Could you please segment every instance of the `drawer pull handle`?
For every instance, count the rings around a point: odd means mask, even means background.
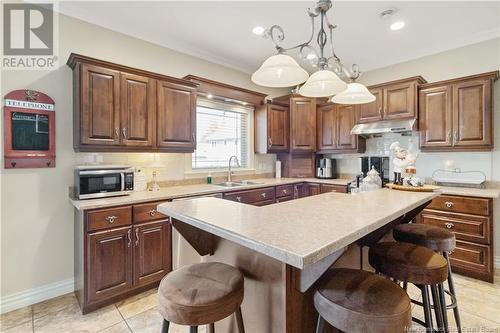
[[[287,194],[287,190],[285,188],[283,191],[284,194]]]
[[[135,242],[135,246],[138,246],[139,242],[139,230],[137,227],[135,230],[135,236],[136,240]]]
[[[241,202],[241,197],[239,196],[237,196],[236,199],[238,202]]]
[[[154,209],[153,209],[149,211],[149,215],[152,217],[156,215],[157,211]]]
[[[454,204],[453,202],[447,201],[446,203],[445,201],[445,206],[448,208],[452,208]]]
[[[117,217],[118,216],[114,216],[115,215],[111,216],[108,216],[107,215],[106,220],[109,224],[113,224],[116,221]]]
[[[128,241],[127,247],[130,247],[131,245],[132,240],[131,237],[131,229],[129,229],[127,233]]]
[[[447,229],[451,229],[454,228],[455,225],[452,223],[449,222],[445,223],[445,225]]]
[[[264,198],[266,198],[266,193],[261,193],[261,196]]]

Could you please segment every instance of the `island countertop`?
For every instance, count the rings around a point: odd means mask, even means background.
[[[377,191],[361,193],[355,195],[335,193],[327,193],[262,207],[258,207],[216,198],[202,198],[164,203],[158,206],[158,211],[180,221],[268,256],[300,269],[317,262],[335,252],[340,250],[359,239],[438,196],[441,192],[408,192],[383,189]]]

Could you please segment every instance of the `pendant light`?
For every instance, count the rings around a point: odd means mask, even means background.
[[[338,104],[361,104],[370,103],[376,100],[376,98],[363,84],[353,82],[348,84],[346,90],[337,94],[331,98],[331,101]]]
[[[303,86],[299,89],[299,93],[303,96],[308,97],[325,97],[335,95],[342,92],[347,89],[347,84],[343,81],[333,72],[329,70],[324,69],[316,72],[312,74]]]
[[[301,84],[308,79],[309,75],[304,69],[300,67],[296,61],[290,56],[282,54],[277,54],[268,58],[256,72],[252,75],[251,80],[257,85],[269,87],[289,87]]]

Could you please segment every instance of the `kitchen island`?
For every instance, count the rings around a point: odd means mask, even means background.
[[[207,261],[225,262],[239,268],[245,276],[245,297],[242,308],[247,332],[313,332],[316,316],[312,301],[316,282],[332,264],[355,267],[360,266],[349,249],[355,242],[369,243],[362,240],[381,238],[395,223],[406,223],[422,210],[439,192],[424,193],[395,191],[386,189],[353,195],[328,193],[263,207],[258,207],[215,198],[203,198],[165,203],[158,206],[158,211],[170,217],[172,224]],[[234,324],[231,318],[217,323],[217,332],[235,332]]]

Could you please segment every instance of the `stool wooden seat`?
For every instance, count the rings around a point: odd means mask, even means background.
[[[371,247],[369,251],[369,263],[375,270],[400,281],[407,281],[415,284],[424,285],[440,284],[448,278],[448,268],[446,258],[425,247],[413,244],[400,242],[383,242]]]
[[[445,325],[444,313],[438,288],[448,277],[448,264],[446,259],[441,255],[428,248],[418,245],[401,242],[382,242],[371,247],[369,251],[369,263],[376,271],[394,279],[396,281],[403,281],[405,284],[409,282],[414,284],[421,289],[424,310],[425,322],[423,322],[417,318],[413,318],[414,321],[425,326],[428,332],[434,332],[431,313],[432,307],[430,300],[428,289],[430,286],[438,328],[439,332],[448,332],[448,328]]]
[[[366,271],[342,268],[329,270],[323,278],[314,296],[315,307],[319,314],[317,333],[323,332],[323,319],[336,328],[349,333],[366,332],[391,333],[399,333],[407,331],[411,325],[411,306],[410,299],[404,290],[391,281],[378,275]]]
[[[444,314],[444,325],[448,326],[447,310],[452,309],[454,314],[455,322],[459,333],[461,332],[461,321],[452,273],[450,264],[449,255],[455,249],[456,243],[456,237],[454,233],[440,227],[412,223],[410,224],[404,224],[396,226],[393,230],[393,236],[398,241],[406,242],[424,246],[442,254],[448,263],[448,290],[444,290],[444,285],[440,284],[438,287],[439,292]],[[451,302],[447,304],[445,293],[450,296]]]
[[[410,243],[423,246],[431,249],[437,252],[449,252],[455,249],[456,243],[456,238],[454,233],[442,228],[421,224],[411,223],[413,224],[405,224],[397,225],[393,230],[393,236],[396,241]]]
[[[239,270],[229,265],[216,262],[210,262],[185,266],[170,273],[162,279],[158,291],[158,310],[165,320],[163,325],[168,327],[164,331],[168,331],[169,322],[194,327],[211,324],[211,330],[213,330],[213,323],[223,319],[235,312],[237,323],[241,333],[243,328],[240,308],[244,294],[244,278]]]

